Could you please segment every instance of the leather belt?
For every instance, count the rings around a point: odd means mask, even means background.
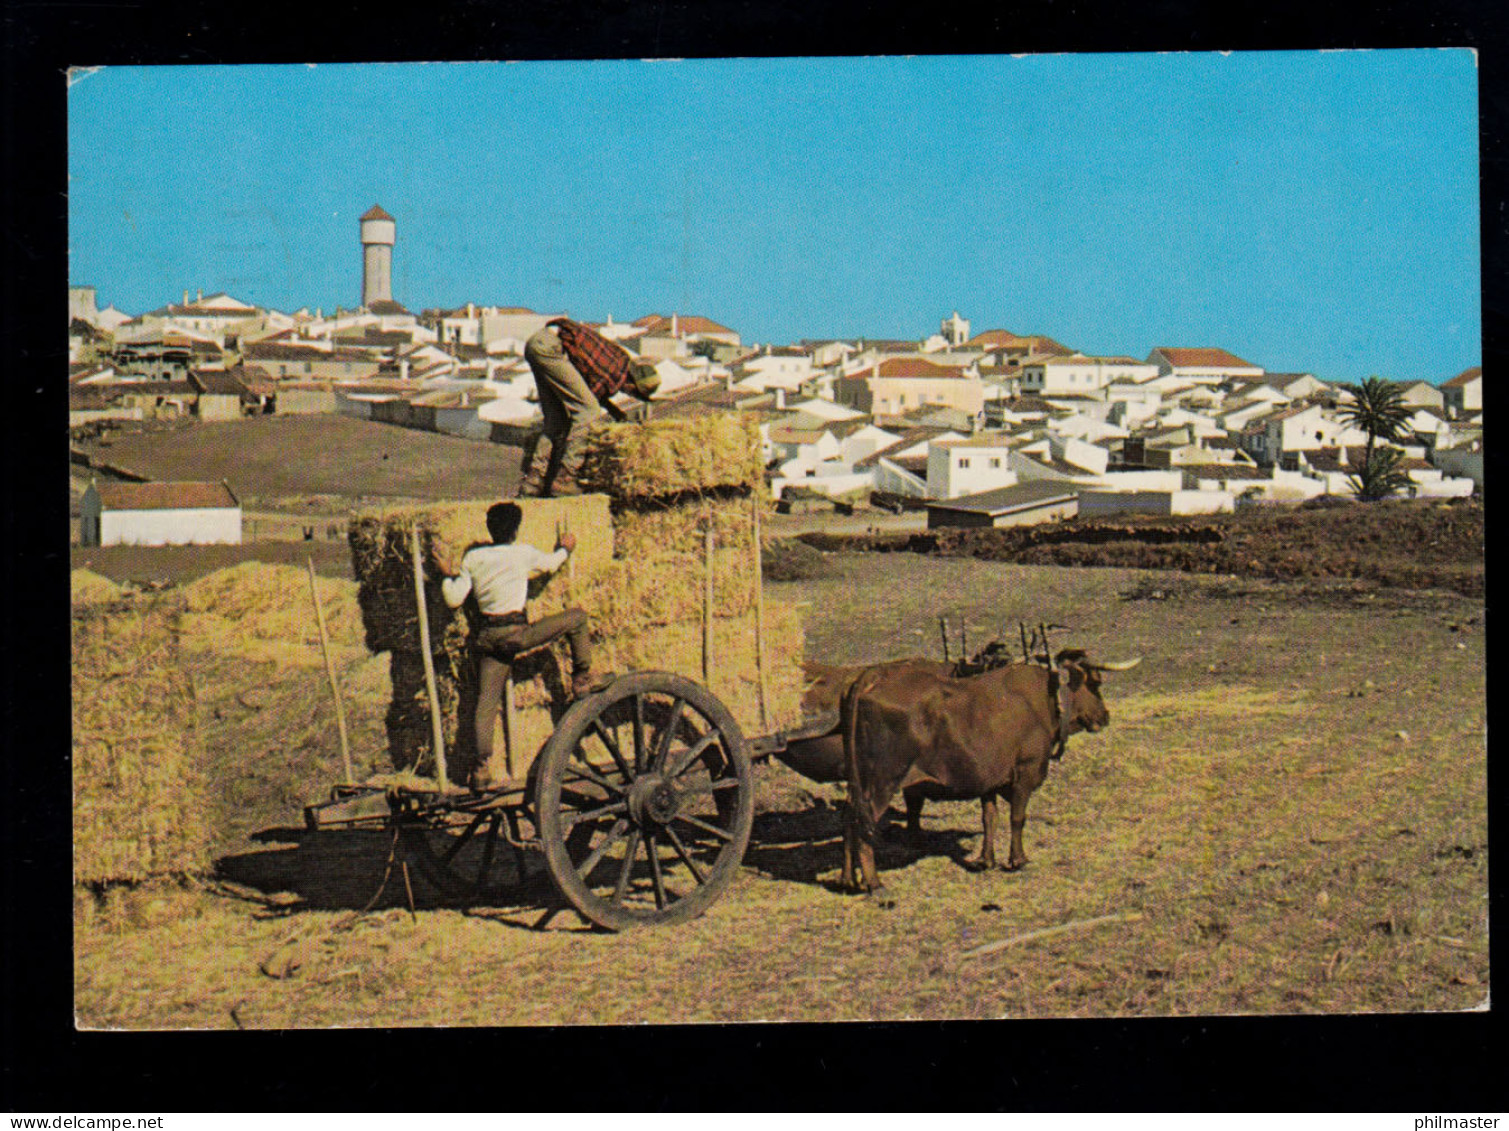
[[[504,614],[482,614],[482,621],[489,626],[527,626],[528,622],[526,615],[523,611]]]

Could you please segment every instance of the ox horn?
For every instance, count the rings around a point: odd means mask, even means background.
[[[1089,665],[1092,669],[1103,671],[1113,671],[1117,672],[1130,670],[1142,662],[1142,657],[1138,656],[1129,660],[1094,664]]]

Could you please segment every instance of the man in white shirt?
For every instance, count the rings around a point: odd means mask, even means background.
[[[558,571],[576,545],[575,535],[563,533],[553,554],[515,541],[523,511],[514,503],[497,503],[489,509],[486,520],[492,544],[471,547],[457,563],[436,555],[435,564],[445,575],[441,593],[449,606],[459,608],[469,595],[474,595],[482,624],[474,640],[479,659],[479,691],[475,721],[478,770],[491,759],[493,733],[511,660],[517,654],[549,643],[565,634],[568,639],[573,663],[572,696],[581,697],[605,686],[608,679],[592,677],[588,615],[576,607],[531,623],[525,612],[530,576]]]

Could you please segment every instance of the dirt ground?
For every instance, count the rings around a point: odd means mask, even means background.
[[[938,614],[966,626],[972,644],[1024,620],[1065,624],[1054,645],[1075,643],[1108,660],[1141,654],[1141,666],[1106,680],[1109,728],[1075,738],[1028,809],[1026,869],[973,875],[958,862],[980,842],[977,805],[930,805],[921,848],[889,840],[880,852],[884,890],[878,898],[840,895],[840,788],[809,784],[779,765],[762,765],[755,833],[736,884],[701,918],[681,927],[604,935],[563,911],[540,926],[550,895],[537,870],[501,904],[449,909],[419,884],[414,916],[396,884],[365,913],[389,852],[384,833],[302,832],[298,808],[333,780],[340,756],[312,667],[297,686],[231,667],[203,681],[206,735],[219,765],[222,844],[217,877],[76,899],[75,1001],[80,1026],[116,1028],[589,1024],[647,1022],[1375,1012],[1479,1009],[1488,998],[1484,603],[1461,594],[1107,568],[1090,570],[903,554],[829,554],[829,576],[769,586],[804,603],[809,655],[839,661],[938,653]],[[357,713],[352,722],[360,762],[378,764],[381,718]],[[376,702],[385,675],[379,657],[353,662],[346,681]]]
[[[1172,519],[1131,516],[1117,520],[1091,518],[1002,529],[941,529],[909,534],[821,530],[801,535],[815,548],[919,552],[1023,563],[1175,570],[1299,580],[1314,578],[1347,579],[1396,587],[1449,589],[1470,596],[1482,595],[1484,584],[1484,514],[1481,500],[1396,500],[1365,505],[1324,497],[1299,506],[1277,505],[1246,508],[1233,514]]]
[[[155,479],[226,481],[243,502],[301,496],[431,499],[471,498],[510,492],[517,481],[519,453],[515,448],[330,414],[302,416],[260,416],[231,421],[165,423],[141,431],[113,430],[107,446],[94,441],[77,445],[99,459]],[[298,460],[289,460],[289,452],[299,452]]]

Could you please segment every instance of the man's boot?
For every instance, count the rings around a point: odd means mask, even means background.
[[[545,486],[545,477],[549,461],[549,457],[540,453],[545,441],[541,435],[537,434],[526,440],[520,466],[521,477],[517,497],[535,497],[540,496]]]
[[[578,699],[605,689],[613,680],[613,675],[605,673],[594,675],[590,670],[574,673],[572,680],[572,697]]]

